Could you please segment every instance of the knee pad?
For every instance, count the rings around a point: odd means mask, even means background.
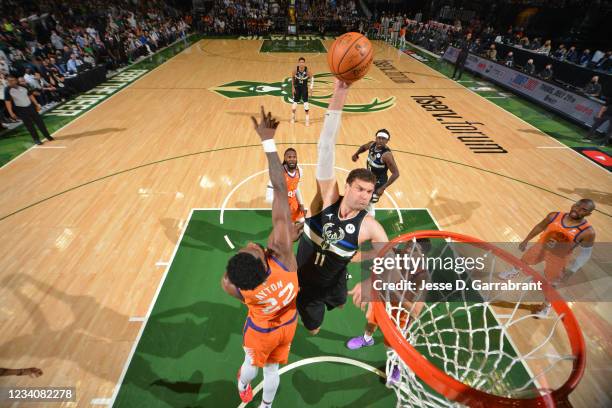
[[[309,110],[309,104],[308,102],[304,102],[304,110],[307,111]]]
[[[295,111],[297,107],[297,102],[293,102],[292,106],[292,110],[293,110]]]

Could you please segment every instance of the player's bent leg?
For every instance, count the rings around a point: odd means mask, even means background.
[[[348,340],[346,344],[347,348],[354,350],[374,345],[373,335],[376,330],[378,326],[374,321],[373,310],[372,304],[368,302],[368,306],[366,314],[367,323],[363,335],[361,336],[354,337]]]
[[[245,359],[241,367],[238,372],[238,385],[239,395],[242,401],[246,403],[250,402],[253,398],[251,383],[253,379],[257,376],[258,371],[258,367],[254,365],[254,361],[253,352],[251,349],[245,348]]]
[[[544,258],[544,251],[543,247],[540,243],[536,243],[530,248],[525,252],[521,258],[522,261],[531,266],[536,265],[542,262]],[[519,269],[512,267],[507,270],[501,272],[498,276],[502,279],[512,279],[519,275]]]

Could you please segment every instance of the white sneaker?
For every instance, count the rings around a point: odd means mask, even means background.
[[[547,303],[548,304],[543,305],[543,307],[536,313],[534,317],[539,319],[546,318],[550,312],[551,308],[551,305]]]
[[[515,268],[511,268],[498,274],[499,278],[507,280],[511,279],[515,277],[519,274],[519,271]]]

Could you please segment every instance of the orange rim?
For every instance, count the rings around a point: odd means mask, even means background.
[[[386,311],[384,302],[380,301],[373,302],[376,320],[387,341],[416,375],[437,392],[449,399],[473,407],[554,407],[558,403],[567,404],[569,394],[576,388],[584,373],[586,362],[585,344],[582,332],[574,315],[570,308],[553,287],[535,271],[521,260],[497,247],[482,240],[465,235],[445,231],[425,230],[402,235],[390,241],[379,253],[383,254],[388,252],[395,243],[404,242],[418,238],[451,238],[457,241],[475,244],[479,247],[486,248],[507,262],[519,267],[533,277],[535,281],[541,281],[546,299],[550,301],[554,310],[562,317],[562,322],[569,337],[572,353],[575,357],[571,374],[563,385],[552,393],[529,399],[519,399],[496,396],[473,388],[451,377],[428,360],[407,341],[390,319]]]

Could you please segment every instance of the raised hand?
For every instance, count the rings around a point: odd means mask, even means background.
[[[261,120],[258,124],[256,117],[251,116],[254,126],[257,133],[260,137],[262,141],[272,139],[274,138],[275,132],[280,122],[274,118],[270,111],[266,114],[263,106],[261,106]]]

